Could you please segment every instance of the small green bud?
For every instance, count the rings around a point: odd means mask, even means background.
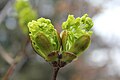
[[[58,59],[58,51],[60,51],[60,39],[56,30],[56,28],[55,30],[53,25],[52,25],[50,20],[49,19],[41,18],[36,21],[33,21],[28,23],[29,32],[31,33],[29,33],[32,43],[32,45],[36,52],[44,58],[45,60],[51,62],[49,61],[54,61]]]
[[[63,58],[66,57],[68,58],[67,59],[62,59],[69,62],[70,61],[72,61],[72,59],[76,59],[74,58],[76,57],[72,58],[74,56],[68,56],[68,57],[66,55],[70,54],[69,55],[75,54],[73,55],[77,56],[81,53],[89,46],[90,42],[90,36],[92,35],[92,31],[89,30],[92,28],[93,24],[92,19],[88,17],[88,15],[86,14],[81,17],[81,18],[79,17],[75,19],[73,15],[69,15],[67,21],[63,22],[62,27],[63,30],[61,34],[62,42],[62,49],[63,53],[61,53],[65,56]],[[66,53],[63,52],[70,52],[66,54]]]
[[[92,28],[93,24],[92,19],[90,17],[89,18],[87,14],[86,14],[82,16],[81,19],[81,28],[87,31],[88,31]]]

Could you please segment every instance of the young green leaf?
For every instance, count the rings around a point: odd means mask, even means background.
[[[88,15],[86,14],[81,17],[81,18],[79,17],[75,19],[73,15],[69,15],[67,21],[65,22],[63,22],[62,27],[63,30],[61,34],[62,42],[62,50],[63,50],[62,54],[65,54],[66,52],[68,53],[72,53],[77,56],[79,55],[89,46],[90,42],[90,36],[92,35],[92,31],[89,30],[92,28],[93,24],[92,19],[88,17]],[[72,61],[71,58],[71,56],[69,56],[69,59],[67,55],[65,55],[67,58],[68,59],[64,61],[70,61],[68,60]]]
[[[41,18],[36,21],[33,21],[28,23],[29,32],[31,33],[29,33],[32,43],[32,45],[36,52],[40,55],[46,60],[49,61],[53,61],[57,60],[58,54],[59,49],[60,51],[60,39],[58,34],[56,30],[56,28],[55,30],[53,25],[52,25],[50,20],[49,19]]]

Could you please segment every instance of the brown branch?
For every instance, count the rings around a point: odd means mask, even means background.
[[[56,80],[58,72],[60,68],[58,67],[53,67],[54,71],[53,69],[54,73],[53,71],[53,79],[51,80]]]
[[[14,64],[12,64],[9,68],[7,72],[3,78],[2,80],[9,80],[9,78],[11,75],[12,73],[13,75],[13,72],[16,66],[15,62]]]
[[[22,50],[24,51],[19,53],[24,55],[19,56],[21,55],[17,55],[15,59],[12,58],[9,54],[9,52],[8,54],[0,44],[0,54],[5,61],[10,64],[10,66],[4,76],[2,80],[8,80],[14,78],[14,77],[16,74],[28,60],[28,58],[29,56],[24,53],[27,51],[24,50]],[[29,42],[29,40],[26,45],[24,46],[27,46]]]
[[[13,80],[13,79],[16,74],[22,67],[28,60],[28,57],[26,56],[22,57],[24,56],[19,56],[20,59],[18,60],[15,59],[16,63],[15,61],[8,69],[2,80],[9,80],[9,79]],[[18,57],[17,55],[16,58]]]
[[[0,44],[0,54],[3,59],[9,64],[12,65],[14,63],[14,59],[9,55],[9,52],[8,54]]]

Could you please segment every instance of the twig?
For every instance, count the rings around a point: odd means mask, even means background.
[[[58,67],[53,67],[54,71],[53,69],[54,73],[53,71],[53,79],[51,80],[56,80],[58,72],[60,68]]]
[[[2,53],[3,55],[4,57],[3,58],[7,61],[9,61],[9,60],[7,60],[10,59],[10,61],[10,66],[7,71],[2,80],[13,80],[13,79],[16,74],[28,60],[29,56],[29,54],[28,56],[24,48],[22,51],[23,52],[19,54],[24,54],[20,56],[21,55],[17,55],[16,58],[11,60],[12,59],[10,58],[9,57],[9,55],[7,59],[7,56],[6,58],[7,52],[6,54],[5,56],[5,52],[3,48],[2,50],[2,46],[0,46],[0,51],[2,51],[1,55]],[[24,47],[25,49],[27,45],[28,45],[29,41],[28,39]],[[3,54],[3,53],[4,53],[4,54]]]
[[[9,80],[9,78],[13,72],[16,66],[16,64],[14,62],[9,68],[7,72],[3,78],[2,80]]]
[[[27,56],[22,57],[21,59],[16,65],[14,69],[14,71],[10,77],[9,76],[9,80],[13,80],[16,75],[21,69],[28,60],[29,60]]]
[[[22,57],[19,62],[13,63],[8,69],[2,80],[13,80],[13,79],[16,74],[22,67],[27,61],[29,59],[26,57]]]
[[[1,45],[0,46],[0,54],[5,61],[9,64],[12,65],[14,63],[14,59],[7,53]]]
[[[60,55],[62,54],[58,54],[58,61],[53,61],[52,63],[53,69],[53,73],[52,80],[57,80],[57,76],[58,72],[60,69],[61,68],[65,66],[67,64],[65,62],[61,61],[62,56]]]

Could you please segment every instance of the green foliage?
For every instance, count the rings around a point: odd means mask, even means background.
[[[83,15],[81,18],[79,17],[75,19],[73,15],[69,15],[67,21],[65,22],[63,22],[62,27],[63,30],[61,34],[62,40],[62,46],[63,50],[62,54],[64,55],[64,59],[63,57],[62,61],[66,61],[70,62],[72,61],[71,57],[72,58],[71,56],[73,56],[73,58],[76,58],[78,56],[89,46],[90,42],[90,36],[92,35],[92,31],[88,31],[92,28],[93,24],[93,23],[91,19],[92,18],[89,18],[87,14]],[[68,57],[67,61],[66,58],[66,57]],[[70,55],[69,57],[66,55]]]
[[[92,31],[90,31],[93,25],[92,19],[88,17],[88,15],[86,14],[81,17],[81,18],[79,17],[75,19],[73,15],[69,15],[67,21],[65,22],[63,22],[62,27],[63,30],[60,35],[61,37],[58,36],[56,29],[54,29],[53,25],[52,25],[50,20],[49,19],[41,18],[36,21],[29,22],[28,26],[30,34],[29,34],[32,41],[33,48],[34,48],[36,52],[40,55],[46,60],[51,62],[52,61],[61,60],[59,61],[68,63],[75,59],[76,58],[89,46],[90,42],[90,38],[92,34]],[[62,56],[61,57],[61,58],[58,57]],[[61,40],[61,45],[60,43]]]
[[[88,16],[87,18],[87,14],[84,15],[84,16],[80,18],[81,17],[79,17],[75,19],[73,15],[69,15],[67,21],[65,22],[63,22],[62,27],[63,31],[61,36],[63,37],[63,45],[64,43],[63,50],[65,51],[69,51],[69,50],[71,47],[79,37],[86,34],[87,35],[91,35],[91,33],[93,32],[89,31],[93,25],[92,21]],[[64,35],[68,35],[66,36],[64,38]]]
[[[27,26],[28,22],[29,22],[37,18],[37,14],[36,11],[33,10],[30,5],[28,1],[29,0],[16,0],[15,7],[16,10],[18,14],[19,24],[20,27],[23,33],[26,34],[28,33],[28,27]]]
[[[57,58],[58,53],[57,55],[57,53],[60,49],[60,43],[59,36],[56,30],[56,28],[55,30],[53,25],[52,25],[50,20],[49,19],[41,18],[36,21],[29,22],[28,26],[30,33],[31,34],[29,34],[32,41],[32,44],[37,53],[42,56],[45,60],[50,61],[56,60]],[[50,55],[54,55],[53,57]]]

